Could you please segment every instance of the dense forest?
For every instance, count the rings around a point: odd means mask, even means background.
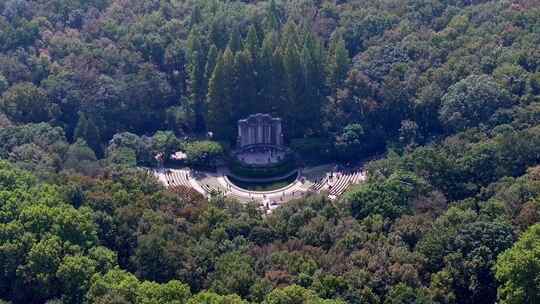
[[[66,304],[93,303],[231,304],[236,303],[293,304],[371,303],[375,304],[472,303],[536,304],[540,302],[540,8],[538,0],[244,0],[1,0],[0,5],[0,303]],[[155,166],[154,154],[185,149],[200,163],[197,152],[210,144],[216,151],[234,144],[236,120],[260,111],[283,118],[286,142],[308,161],[361,161],[378,156],[367,164],[368,179],[334,202],[319,194],[285,204],[266,216],[253,204],[242,204],[219,195],[209,200],[189,189],[168,190],[139,166]]]

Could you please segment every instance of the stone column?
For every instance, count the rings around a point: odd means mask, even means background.
[[[277,132],[275,123],[272,123],[271,128],[271,142],[273,145],[277,145],[279,143],[276,140],[276,134]]]
[[[263,135],[263,129],[261,123],[259,122],[257,126],[257,139],[256,143],[258,144],[262,143]]]
[[[243,147],[247,145],[249,141],[249,129],[247,125],[245,124],[243,124],[242,129],[242,139],[241,137],[242,144],[241,146]]]
[[[242,129],[243,131],[242,125],[240,121],[238,121],[238,135],[237,144],[240,148],[241,147],[243,146],[242,140],[243,142]]]
[[[275,139],[276,145],[281,146],[283,144],[282,141],[282,137],[281,122],[279,121],[277,121],[275,125],[276,131],[275,133],[276,137]]]

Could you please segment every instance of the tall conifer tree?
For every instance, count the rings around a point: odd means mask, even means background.
[[[248,33],[246,38],[244,41],[244,49],[247,49],[251,53],[253,57],[252,59],[255,63],[256,62],[258,58],[259,50],[260,46],[259,45],[259,40],[256,29],[253,25],[249,27]]]
[[[321,110],[323,103],[324,80],[324,67],[321,49],[314,37],[308,34],[303,47],[301,56],[305,82],[305,89],[303,97],[303,100],[299,100],[298,107],[299,107],[298,120],[305,129],[309,129],[312,134],[310,135],[320,132]]]
[[[241,35],[237,26],[234,26],[230,34],[229,42],[227,47],[233,52],[233,54],[237,52],[241,49],[242,45],[241,44]]]
[[[284,50],[283,57],[283,64],[286,82],[286,93],[288,108],[285,112],[286,122],[289,125],[290,135],[295,137],[300,135],[302,126],[299,119],[298,115],[300,115],[305,101],[305,80],[303,67],[297,45],[294,40],[290,39],[289,42]]]
[[[328,76],[328,85],[332,88],[334,93],[341,86],[342,86],[347,76],[350,64],[350,60],[348,52],[346,48],[345,42],[343,38],[339,33],[335,33],[333,38],[331,44],[328,56],[327,72]]]
[[[234,59],[231,50],[227,48],[223,54],[217,61],[211,78],[209,84],[207,103],[208,108],[207,117],[208,129],[214,133],[216,138],[223,140],[232,139],[233,135],[233,112],[234,110],[232,97],[234,82],[232,70],[234,63]]]
[[[267,33],[264,39],[258,57],[258,63],[256,66],[257,74],[257,85],[262,111],[268,113],[273,112],[277,109],[273,106],[276,97],[273,94],[274,77],[278,70],[273,67],[274,63],[275,33]]]
[[[195,28],[190,32],[187,43],[188,55],[188,63],[189,85],[190,101],[192,105],[193,115],[195,119],[195,129],[200,132],[205,129],[204,112],[205,112],[204,101],[206,94],[207,82],[205,79],[205,53],[199,38],[200,34],[199,29]]]
[[[79,113],[79,119],[76,127],[74,133],[74,140],[81,139],[85,140],[89,147],[93,149],[95,153],[99,156],[102,154],[100,134],[99,130],[96,125],[93,119],[89,118],[83,113]]]
[[[278,30],[280,25],[280,17],[279,10],[275,2],[275,0],[271,0],[268,6],[268,7],[265,18],[265,25],[268,30]]]
[[[209,50],[208,52],[205,69],[205,78],[208,83],[211,77],[217,61],[219,56],[217,47],[214,45],[212,45]]]
[[[256,102],[257,102],[256,80],[252,57],[248,48],[235,54],[235,69],[236,83],[235,88],[234,101],[238,106],[239,111],[235,115],[241,117],[263,110]]]

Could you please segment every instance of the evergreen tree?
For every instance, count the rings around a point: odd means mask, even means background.
[[[299,118],[300,113],[303,109],[303,104],[305,101],[305,80],[304,73],[298,48],[294,40],[290,40],[284,51],[283,58],[283,64],[286,82],[286,98],[289,109],[285,112],[286,122],[291,133],[290,136],[295,137],[301,135],[301,122]]]
[[[282,31],[281,40],[281,47],[283,48],[287,48],[291,43],[297,45],[295,44],[299,43],[299,39],[298,28],[294,21],[290,20],[288,20],[284,27]]]
[[[196,25],[202,22],[203,20],[201,12],[201,9],[199,5],[195,4],[191,12],[190,21],[190,25],[192,28]]]
[[[342,86],[347,76],[350,64],[350,60],[348,52],[345,45],[345,42],[342,36],[338,34],[335,34],[331,43],[331,47],[329,52],[327,70],[328,68],[328,85],[332,88],[334,93],[335,93],[340,86]]]
[[[234,58],[231,50],[227,48],[223,54],[217,61],[211,78],[209,84],[207,103],[208,108],[207,117],[208,129],[213,132],[217,139],[232,139],[233,135],[233,127],[234,125],[232,120],[233,110],[233,102],[232,97],[234,81],[232,74],[232,68],[234,64]]]
[[[223,33],[226,33],[226,28],[224,24],[223,25],[224,16],[221,16],[221,14],[217,14],[213,19],[209,26],[209,32],[208,34],[209,42],[215,45],[220,50],[226,47],[227,43],[228,43],[229,37]]]
[[[85,138],[87,143],[94,151],[98,157],[102,157],[103,152],[101,146],[101,139],[99,130],[97,126],[92,118],[89,118],[86,132],[86,136]]]
[[[206,81],[209,81],[211,77],[215,67],[217,61],[219,56],[217,47],[214,45],[212,45],[209,50],[208,52],[205,69],[205,77]]]
[[[275,111],[273,107],[274,97],[273,95],[274,75],[278,70],[273,67],[274,61],[275,33],[267,33],[264,39],[258,57],[258,63],[256,66],[257,86],[259,94],[261,111],[267,113]]]
[[[269,30],[278,30],[280,25],[280,16],[278,8],[275,2],[275,0],[271,0],[268,6],[267,12],[265,18],[265,25],[268,31]]]
[[[241,49],[242,45],[241,44],[241,37],[238,27],[234,26],[230,34],[229,42],[228,43],[228,47],[233,53],[233,54],[237,52]]]
[[[236,81],[234,98],[234,102],[238,104],[238,112],[234,112],[236,117],[241,117],[263,110],[260,106],[256,104],[257,98],[255,72],[252,57],[248,49],[244,49],[246,50],[236,53],[235,60],[235,65],[234,69]]]
[[[252,54],[253,58],[252,58],[254,62],[256,62],[258,58],[256,58],[257,54],[259,54],[259,40],[257,34],[256,28],[253,25],[249,27],[248,33],[246,38],[244,41],[244,49],[247,49]]]
[[[203,48],[199,39],[200,32],[195,28],[190,33],[187,43],[188,55],[189,90],[193,113],[195,120],[195,130],[200,132],[205,130],[204,111],[205,113],[204,104],[204,99],[206,95],[206,90],[207,84],[205,78],[205,56]]]
[[[282,49],[278,48],[272,54],[271,70],[270,95],[270,107],[272,112],[282,117],[288,112],[285,106],[287,99],[287,78],[285,72],[283,57],[283,53]]]
[[[185,92],[187,76],[186,73],[186,65],[187,67],[185,50],[183,45],[180,41],[176,41],[168,46],[165,51],[164,64],[164,68],[168,75],[168,79],[174,89],[175,97],[176,100],[180,100]]]
[[[305,91],[304,100],[299,100],[298,109],[299,107],[298,119],[304,128],[309,128],[311,135],[320,132],[321,111],[324,97],[324,81],[325,83],[324,73],[323,54],[321,45],[312,35],[308,34],[303,47],[301,55],[305,81]]]
[[[83,113],[79,113],[79,117],[74,133],[73,139],[74,141],[80,138],[85,139],[86,134],[88,127],[88,121],[85,114]]]
[[[84,140],[91,149],[92,149],[100,158],[102,154],[100,133],[93,119],[89,118],[83,113],[79,113],[79,119],[74,132],[74,140],[80,139]]]

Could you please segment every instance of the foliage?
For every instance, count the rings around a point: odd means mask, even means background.
[[[488,76],[483,75],[481,76],[471,75],[450,87],[447,94],[442,97],[442,105],[440,111],[440,117],[442,122],[449,127],[460,130],[475,126],[480,122],[489,122],[493,114],[500,108],[509,107],[509,99],[506,92],[492,79]]]
[[[495,269],[496,278],[501,282],[498,292],[501,303],[534,303],[538,301],[539,292],[538,277],[540,270],[540,262],[538,253],[538,249],[540,245],[540,224],[535,224],[526,231],[513,246],[498,257]]]
[[[23,303],[363,303],[538,303],[538,223],[540,219],[540,103],[539,7],[535,1],[351,1],[290,0],[286,1],[145,0],[31,1],[0,1],[0,247],[0,302]],[[369,179],[334,201],[322,194],[296,199],[264,215],[255,204],[242,204],[220,195],[208,200],[184,186],[166,190],[152,174],[135,166],[154,167],[157,153],[170,154],[184,148],[192,164],[215,165],[224,152],[216,142],[196,141],[208,137],[226,146],[235,142],[237,120],[259,111],[281,117],[286,142],[309,162],[338,161],[357,163],[379,156],[365,165]],[[289,171],[294,164],[285,162],[279,170]]]
[[[324,300],[316,296],[316,294],[311,291],[296,285],[292,285],[281,289],[276,289],[269,294],[263,303],[268,304],[315,304],[319,303],[324,304],[334,304],[345,303],[337,300],[334,301]]]
[[[213,166],[219,159],[223,157],[224,151],[222,146],[218,142],[210,141],[195,141],[184,145],[185,152],[187,156],[187,162],[193,165],[204,166]]]
[[[363,218],[369,215],[375,214],[379,214],[385,217],[394,218],[411,211],[413,199],[425,192],[423,181],[413,174],[406,172],[395,172],[386,179],[382,181],[374,180],[361,185],[356,189],[347,194],[347,199],[351,207],[352,215],[357,218]]]
[[[0,99],[0,108],[13,120],[24,123],[30,123],[47,122],[53,117],[56,106],[49,101],[45,92],[31,83],[21,83],[13,86],[6,90]]]

